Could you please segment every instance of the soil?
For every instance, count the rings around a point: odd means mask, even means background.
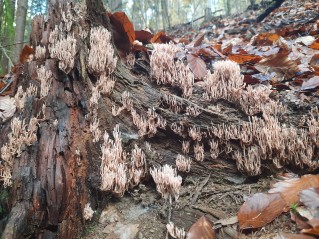
[[[267,191],[273,181],[273,177],[247,177],[238,173],[228,176],[223,171],[224,164],[221,162],[212,162],[204,166],[214,166],[215,169],[219,166],[218,170],[212,170],[210,175],[201,176],[193,175],[190,171],[189,175],[184,175],[180,196],[177,202],[173,201],[172,220],[177,227],[184,228],[186,232],[200,217],[204,215],[214,223],[216,238],[272,238],[276,238],[278,232],[297,232],[297,228],[290,218],[290,213],[283,214],[274,221],[263,228],[256,231],[245,232],[241,232],[238,237],[236,216],[240,206],[241,206],[246,198],[258,192],[263,192]],[[125,194],[124,198],[112,198],[105,206],[103,212],[96,211],[92,221],[88,222],[82,234],[79,238],[88,239],[132,239],[161,239],[166,238],[166,229],[168,209],[168,203],[163,200],[158,192],[156,192],[154,184],[149,183],[145,185],[141,184],[138,188]],[[225,225],[219,223],[222,218]]]

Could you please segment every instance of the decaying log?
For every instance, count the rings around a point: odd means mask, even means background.
[[[87,37],[79,44],[73,67],[68,74],[60,70],[57,59],[51,59],[47,54],[42,62],[34,60],[27,62],[17,73],[17,85],[26,88],[31,84],[39,86],[36,74],[37,66],[42,65],[51,70],[54,79],[51,84],[49,94],[45,98],[35,97],[30,97],[22,114],[16,112],[16,116],[29,122],[31,117],[37,117],[39,121],[39,128],[37,132],[37,140],[33,145],[24,147],[20,157],[14,160],[13,169],[13,185],[10,191],[10,203],[11,211],[5,230],[2,234],[3,238],[19,238],[27,236],[34,238],[75,238],[85,223],[83,215],[83,209],[86,203],[91,202],[92,207],[96,208],[100,206],[107,194],[100,191],[101,142],[93,143],[90,128],[90,118],[86,117],[89,111],[89,100],[91,96],[91,89],[97,80],[97,76],[90,74],[86,67],[88,57],[89,41]],[[163,99],[168,91],[166,86],[158,86],[155,82],[150,80],[148,64],[142,61],[134,64],[145,74],[136,74],[137,70],[132,70],[119,61],[112,76],[117,81],[111,95],[100,98],[98,112],[101,130],[111,132],[118,123],[121,132],[124,148],[131,149],[136,144],[145,149],[144,142],[149,142],[152,147],[152,153],[146,150],[148,167],[167,163],[173,166],[177,154],[181,152],[182,140],[189,140],[188,129],[192,126],[198,127],[203,134],[202,142],[205,148],[205,157],[209,159],[209,145],[208,128],[213,125],[228,124],[239,125],[244,121],[249,121],[248,116],[234,104],[224,101],[219,101],[222,111],[214,110],[202,97],[202,87],[195,88],[193,95],[188,99],[182,98],[180,92],[176,89],[169,89],[175,93],[176,100],[183,110],[179,113],[175,113],[169,110]],[[136,111],[142,115],[147,113],[148,109],[154,109],[156,113],[166,120],[167,126],[163,129],[159,129],[154,137],[139,136],[137,127],[133,124],[130,112],[124,109],[116,118],[112,114],[112,107],[122,107],[121,96],[124,91],[129,92]],[[219,182],[237,173],[235,162],[226,156],[222,159],[200,162],[193,162],[190,174],[206,177],[211,174],[210,181]],[[36,48],[40,44],[47,48],[50,34],[61,21],[61,11],[65,11],[68,2],[51,6],[47,23],[42,17],[37,17],[31,35],[31,45]],[[80,23],[88,34],[93,26],[102,26],[111,30],[109,19],[106,15],[101,1],[86,0],[87,15],[85,21]],[[0,126],[0,147],[4,145],[7,140],[7,136],[10,131],[10,121]],[[186,106],[196,107],[201,113],[197,116],[186,115]],[[174,123],[184,127],[180,135],[175,134],[170,127]],[[194,201],[200,196],[195,194]],[[237,142],[232,142],[235,148]]]

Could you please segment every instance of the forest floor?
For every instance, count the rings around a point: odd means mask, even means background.
[[[219,228],[217,238],[237,238],[237,211],[244,201],[243,198],[258,192],[266,191],[269,188],[270,178],[261,178],[256,182],[248,182],[246,178],[240,175],[236,178],[217,173],[213,171],[206,185],[201,185],[208,177],[190,176],[184,178],[182,191],[178,202],[173,202],[172,220],[177,227],[188,229],[203,215],[215,223],[215,228]],[[84,234],[81,238],[92,239],[113,239],[117,238],[144,239],[162,239],[166,237],[167,211],[167,205],[156,191],[154,185],[141,185],[138,189],[131,193],[127,194],[122,199],[112,199],[102,212],[97,212],[91,222],[86,227]],[[293,232],[297,231],[295,224],[291,220],[288,214],[282,215],[262,229],[255,232],[246,237],[243,233],[239,238],[271,238],[276,236],[278,232],[282,231]],[[191,202],[197,198],[196,203]],[[199,188],[203,189],[199,194]]]
[[[262,176],[249,177],[238,172],[235,162],[226,157],[221,156],[216,160],[203,163],[193,162],[191,167],[196,167],[203,174],[196,174],[192,172],[183,175],[183,183],[178,201],[173,203],[172,220],[177,227],[188,230],[203,214],[213,222],[217,238],[277,238],[279,232],[285,232],[298,233],[297,225],[291,220],[290,212],[282,214],[272,222],[260,229],[244,234],[240,232],[238,237],[238,226],[237,213],[246,198],[258,192],[266,192],[274,181],[275,173],[271,168],[267,168]],[[310,47],[305,38],[300,40],[305,42],[296,48],[296,39],[300,37],[317,37],[319,28],[318,15],[318,4],[313,1],[309,1],[301,4],[297,1],[288,1],[281,8],[273,13],[263,22],[259,24],[246,23],[247,17],[255,18],[254,12],[246,12],[235,18],[217,18],[201,27],[206,30],[205,35],[210,43],[221,43],[220,52],[236,55],[244,51],[249,54],[266,58],[271,54],[277,54],[283,47],[279,39],[284,39],[285,43],[294,55],[290,55],[290,59],[301,69],[301,62],[305,68],[319,67],[318,43],[312,42]],[[168,206],[157,191],[154,183],[146,182],[118,199],[111,197],[102,211],[96,211],[92,220],[88,222],[80,238],[91,239],[119,239],[161,239],[166,238],[166,230]],[[302,79],[316,77],[312,75],[295,77],[285,77],[289,79],[282,81],[282,73],[292,67],[281,61],[266,66],[268,72],[264,74],[265,80],[248,74],[250,66],[254,64],[253,60],[244,57],[240,59],[242,72],[245,76],[246,83],[257,82],[271,82],[275,96],[288,107],[288,113],[285,121],[297,126],[303,115],[309,111],[312,106],[319,105],[319,95],[317,89],[319,82],[317,77],[313,85],[307,86]],[[192,39],[199,33],[190,26],[180,26],[170,32],[172,36]],[[278,38],[275,43],[273,37],[267,36],[261,40],[256,39],[254,44],[247,40],[257,33],[272,33]],[[290,168],[283,168],[281,172],[307,173]],[[157,150],[156,144],[161,144],[161,142],[152,142],[153,150]],[[173,140],[167,144],[175,145]],[[222,108],[224,102],[218,102]],[[163,156],[166,152],[160,152]]]

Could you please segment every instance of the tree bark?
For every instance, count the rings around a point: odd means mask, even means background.
[[[46,117],[39,125],[38,134],[38,141],[32,146],[24,149],[20,158],[15,158],[13,166],[13,179],[14,183],[10,191],[10,212],[5,230],[2,234],[2,238],[19,238],[32,235],[33,238],[75,238],[82,227],[84,220],[82,215],[83,209],[88,200],[89,192],[93,188],[87,177],[89,170],[98,172],[96,168],[90,169],[89,161],[98,161],[97,147],[92,144],[92,140],[89,134],[89,126],[85,119],[85,102],[88,96],[87,87],[87,80],[85,76],[81,75],[82,71],[80,57],[84,55],[86,49],[84,45],[76,60],[76,66],[68,75],[58,69],[57,59],[45,59],[43,63],[53,71],[54,76],[49,95],[43,99],[29,97],[27,105],[21,116],[27,123],[30,118],[41,115],[41,108],[44,102],[47,106],[45,110]],[[42,44],[47,48],[47,36],[61,20],[61,7],[65,10],[67,3],[57,4],[50,4],[51,11],[48,22],[32,30],[31,42],[37,45]],[[102,25],[110,29],[109,21],[106,15],[101,1],[95,1],[87,0],[88,22],[93,26]],[[37,86],[36,74],[37,62],[32,61],[18,68],[17,77],[17,83],[25,89],[32,83]],[[6,133],[10,132],[10,121],[1,126],[0,147],[4,145],[8,140]],[[81,151],[81,162],[75,154],[77,149]],[[52,123],[55,118],[58,123],[55,127]],[[94,174],[97,179],[99,174]],[[94,191],[99,187],[96,185]]]
[[[16,24],[15,31],[14,39],[13,54],[13,63],[15,64],[19,63],[19,56],[24,44],[23,45],[25,29],[26,21],[26,17],[28,5],[28,0],[19,0],[17,6],[17,10],[15,24]]]

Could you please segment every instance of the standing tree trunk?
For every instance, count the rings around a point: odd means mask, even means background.
[[[231,7],[230,0],[224,0],[224,4],[225,12],[226,16],[230,16],[231,14]]]
[[[19,55],[22,49],[23,45],[25,30],[26,23],[26,19],[28,4],[28,0],[19,0],[17,6],[17,10],[15,24],[16,24],[15,31],[14,39],[13,54],[13,63],[16,64],[19,62]]]
[[[4,48],[2,49],[3,53],[1,65],[2,65],[2,71],[6,73],[7,73],[12,65],[11,53],[14,34],[14,25],[13,27],[14,21],[15,5],[15,1],[13,0],[5,0],[4,3],[5,11],[4,17],[4,21],[2,22],[3,30],[3,44]]]
[[[163,29],[169,28],[171,27],[170,25],[170,21],[168,11],[167,0],[161,0],[162,15]]]
[[[112,12],[116,12],[123,11],[123,5],[122,0],[111,0],[110,2],[109,0],[109,5],[110,9]]]

